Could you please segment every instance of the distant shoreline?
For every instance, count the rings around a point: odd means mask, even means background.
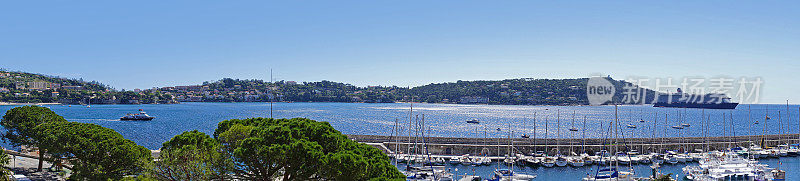
[[[21,103],[5,102],[0,102],[0,106],[5,105],[59,105],[62,103]]]

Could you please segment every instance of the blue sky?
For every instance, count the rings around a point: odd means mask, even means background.
[[[489,80],[526,77],[543,78],[565,78],[586,77],[594,74],[607,75],[620,79],[630,76],[663,77],[701,76],[760,77],[764,79],[762,102],[781,103],[788,99],[800,103],[800,88],[795,80],[800,63],[800,4],[796,1],[637,1],[453,1],[300,1],[278,2],[256,1],[129,1],[49,1],[45,2],[14,1],[0,3],[0,68],[101,81],[119,89],[144,88],[194,84],[226,77],[245,79],[268,79],[272,67],[276,79],[303,81],[331,80],[359,85],[389,85],[412,86],[460,80]]]

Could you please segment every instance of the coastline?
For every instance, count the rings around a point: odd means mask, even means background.
[[[21,103],[5,102],[0,102],[0,106],[11,105],[61,105],[61,103]]]

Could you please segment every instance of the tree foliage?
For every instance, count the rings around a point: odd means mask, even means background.
[[[23,106],[13,108],[7,111],[0,123],[6,130],[3,138],[9,141],[13,146],[28,145],[38,145],[37,141],[31,137],[35,134],[34,129],[38,125],[49,122],[66,122],[65,119],[48,108],[37,106]]]
[[[342,180],[366,180],[370,178],[403,178],[401,174],[388,161],[388,157],[377,149],[370,146],[352,141],[326,123],[303,118],[282,119],[252,118],[250,119],[234,119],[220,122],[214,134],[215,138],[220,140],[226,155],[233,160],[233,174],[241,179],[252,180],[272,180],[279,178],[286,180],[329,179]]]
[[[73,166],[74,173],[69,178],[73,180],[118,180],[127,175],[139,174],[143,169],[144,164],[152,160],[149,150],[125,138],[114,130],[97,125],[88,123],[66,122],[51,122],[40,125],[35,128],[36,134],[34,138],[42,143],[42,148],[49,150],[49,152],[57,157],[50,160],[54,162],[58,162],[62,159],[68,160]]]
[[[205,180],[219,180],[224,178],[229,164],[222,156],[220,145],[217,141],[204,133],[195,130],[185,132],[172,138],[170,141],[163,143],[158,161],[154,162],[151,174],[154,178],[161,180],[196,180],[200,181]]]
[[[34,139],[34,136],[38,133],[34,130],[38,126],[45,123],[56,122],[67,122],[65,119],[48,108],[37,106],[24,106],[13,108],[7,111],[0,123],[6,130],[3,138],[9,141],[14,146],[19,146],[23,145],[36,146],[39,148],[39,157],[43,158],[47,150],[42,148],[44,145],[38,139]],[[43,160],[44,159],[39,159],[38,170],[42,170]]]

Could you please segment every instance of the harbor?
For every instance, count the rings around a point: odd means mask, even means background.
[[[609,148],[608,142],[598,138],[576,139],[542,139],[512,138],[513,143],[506,138],[464,138],[442,137],[426,137],[424,145],[433,157],[443,157],[448,158],[468,154],[474,154],[483,152],[488,156],[498,159],[502,159],[504,155],[508,154],[508,147],[513,144],[514,149],[518,152],[531,153],[542,151],[555,155],[559,149],[563,152],[573,150],[577,153],[594,153]],[[623,152],[634,150],[642,153],[661,152],[668,150],[684,150],[688,151],[705,150],[722,150],[733,147],[747,147],[752,144],[761,145],[761,139],[765,139],[763,147],[776,147],[780,145],[800,143],[800,134],[785,134],[783,135],[746,136],[712,137],[705,138],[699,137],[629,138],[623,139],[629,143],[619,145]],[[413,148],[415,143],[400,142],[396,140],[408,140],[413,137],[401,136],[397,137],[373,135],[347,135],[350,139],[371,145],[390,155],[397,154],[392,150],[401,150],[398,154],[405,154],[401,152]],[[421,142],[416,144],[419,147],[424,146]],[[557,145],[544,143],[558,143],[562,143]]]

